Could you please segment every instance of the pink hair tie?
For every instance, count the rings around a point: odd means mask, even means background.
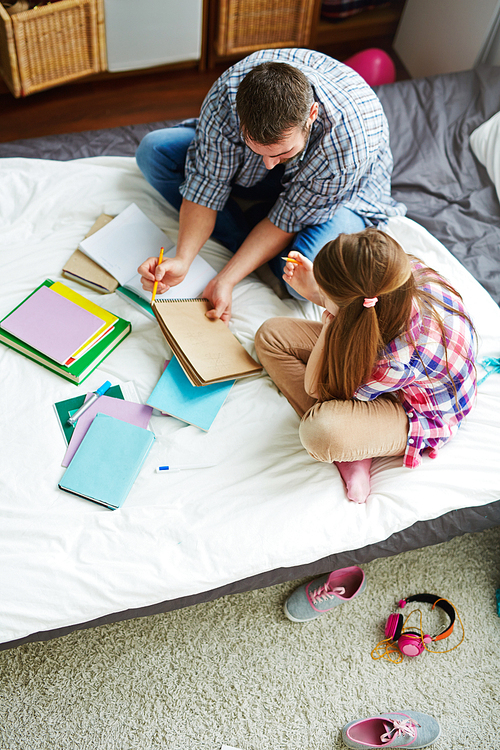
[[[364,308],[370,308],[375,306],[378,300],[378,297],[375,297],[371,298],[365,298],[363,304]]]

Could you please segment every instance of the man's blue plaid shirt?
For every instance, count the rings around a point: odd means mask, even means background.
[[[287,63],[300,69],[310,82],[320,109],[301,159],[287,163],[282,181],[283,189],[268,216],[272,223],[286,232],[296,232],[308,226],[321,224],[332,218],[339,204],[366,218],[368,224],[384,223],[388,217],[405,213],[405,206],[392,200],[391,193],[392,156],[389,146],[388,124],[380,102],[373,91],[357,73],[341,63],[318,52],[301,49],[262,50],[249,56],[226,71],[213,85],[204,102],[196,127],[196,136],[189,149],[186,162],[186,178],[180,190],[185,199],[215,210],[221,210],[227,201],[233,183],[246,187],[254,186],[268,174],[262,158],[246,146],[240,134],[236,105],[236,92],[241,81],[250,70],[262,62],[271,60]]]

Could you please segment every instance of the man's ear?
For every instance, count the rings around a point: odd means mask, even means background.
[[[318,102],[314,102],[311,106],[310,113],[308,120],[308,121],[311,125],[316,119],[318,115],[319,110],[319,106]]]

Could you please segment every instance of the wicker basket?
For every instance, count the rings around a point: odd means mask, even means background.
[[[315,0],[219,0],[219,10],[218,33],[216,46],[218,55],[222,57],[247,53],[261,49],[272,48],[308,46],[315,7]]]
[[[10,16],[0,3],[0,72],[11,92],[17,97],[24,96],[106,69],[103,0],[60,0],[47,5]]]

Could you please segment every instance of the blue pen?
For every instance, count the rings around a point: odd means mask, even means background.
[[[181,465],[177,466],[167,465],[163,465],[156,468],[156,473],[167,473],[176,472],[184,470],[193,469],[209,468],[212,465]]]
[[[94,392],[89,398],[73,415],[68,418],[67,423],[71,425],[74,425],[80,416],[102,395],[111,387],[111,381],[106,381],[103,385]]]

